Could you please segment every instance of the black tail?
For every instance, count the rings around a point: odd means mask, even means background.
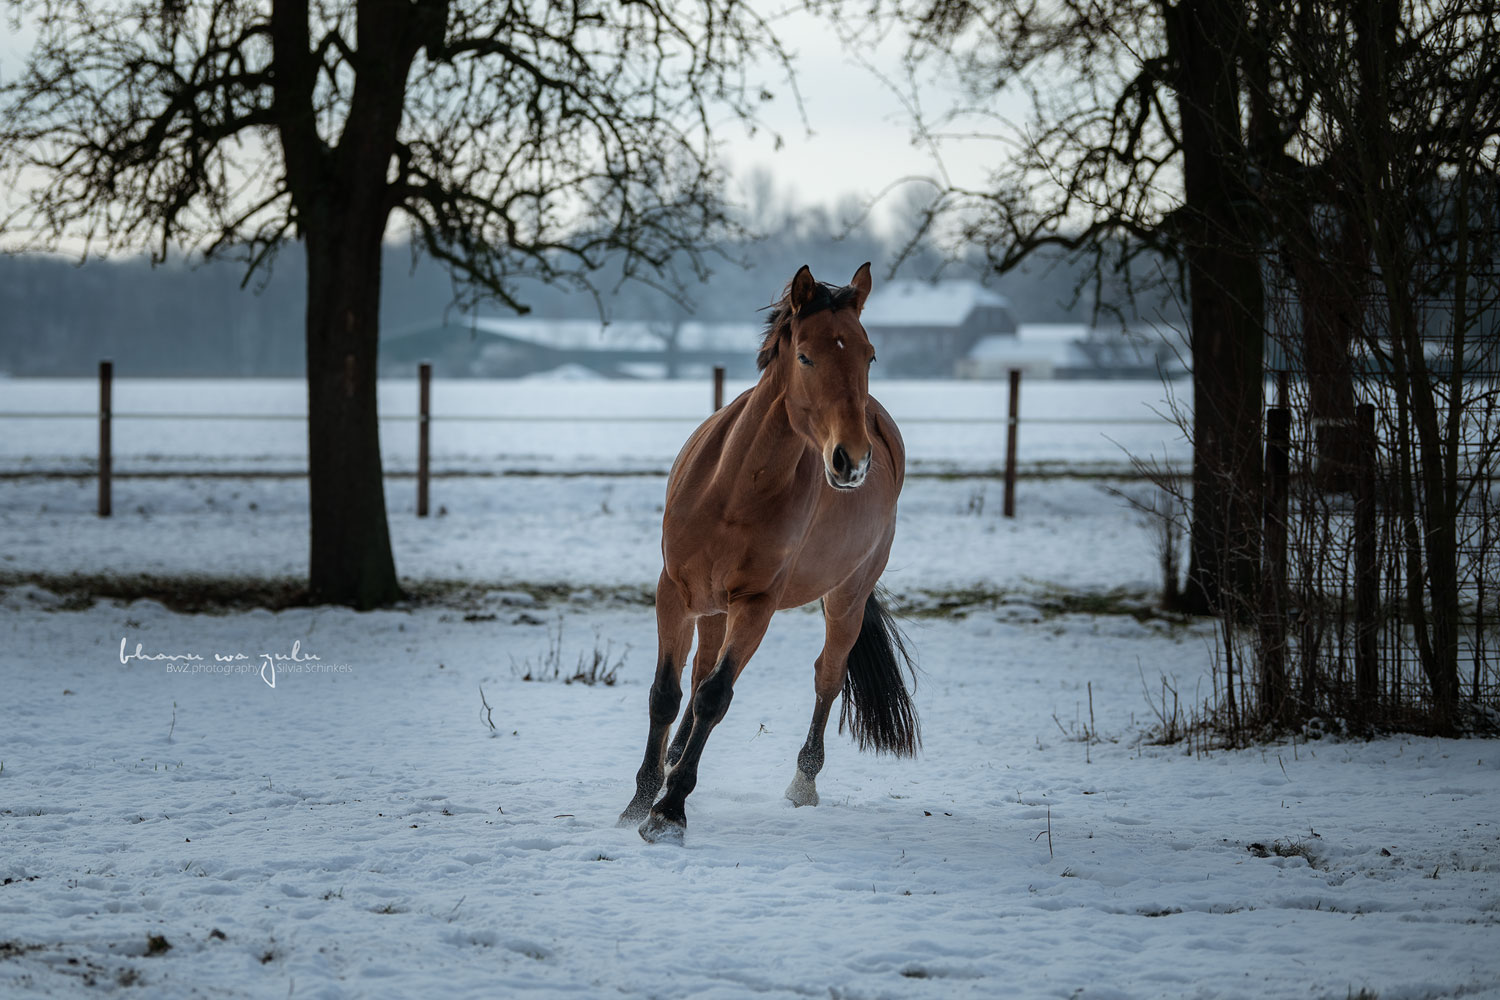
[[[846,723],[860,750],[873,749],[878,753],[889,752],[897,756],[913,756],[921,743],[918,720],[902,677],[902,665],[912,672],[915,687],[915,672],[900,631],[893,616],[872,592],[866,603],[861,631],[849,655],[840,720],[841,733]]]

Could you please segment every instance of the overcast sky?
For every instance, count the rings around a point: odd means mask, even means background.
[[[900,84],[902,40],[898,32],[890,32],[878,48],[858,55],[846,49],[832,23],[799,11],[773,16],[776,33],[794,57],[794,68],[806,118],[800,117],[790,88],[782,84],[765,117],[785,142],[777,151],[766,135],[747,137],[733,126],[724,131],[731,167],[742,179],[758,166],[770,170],[782,184],[792,187],[800,203],[833,206],[842,195],[853,194],[869,199],[904,177],[935,176],[937,166],[930,150],[914,145],[911,115],[902,101],[874,71]],[[979,183],[986,174],[985,160],[1001,153],[998,143],[947,143],[942,151],[943,166],[957,183]],[[921,100],[928,113],[949,106],[957,90],[950,81],[933,77],[922,81]],[[888,199],[894,204],[901,195],[897,190]]]
[[[931,155],[913,146],[911,120],[892,91],[842,44],[833,26],[824,20],[799,13],[775,19],[776,31],[793,56],[797,87],[802,101],[801,114],[788,84],[773,88],[776,96],[766,109],[766,122],[784,141],[777,150],[768,134],[749,136],[732,124],[724,132],[731,169],[742,179],[758,167],[767,169],[803,203],[831,206],[843,195],[872,196],[903,176],[931,174],[935,168]],[[898,69],[899,46],[888,42],[872,56],[883,73],[894,74]]]

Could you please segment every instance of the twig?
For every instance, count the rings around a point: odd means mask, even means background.
[[[1049,859],[1053,857],[1053,850],[1050,820],[1050,805],[1048,805],[1046,814],[1047,820],[1047,827],[1045,831],[1039,833],[1033,838],[1033,842],[1040,839],[1044,834],[1047,838],[1049,850]]]
[[[1090,719],[1089,731],[1086,734],[1085,748],[1086,752],[1086,764],[1091,764],[1091,744],[1097,737],[1097,731],[1093,706],[1091,680],[1087,684]]]
[[[488,704],[480,684],[479,689],[481,696],[482,709],[480,715],[481,721],[487,724],[491,732],[492,737],[498,734],[492,719],[492,708]]]

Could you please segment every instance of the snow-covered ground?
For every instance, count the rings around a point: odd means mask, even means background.
[[[920,615],[906,624],[923,671],[915,695],[926,744],[915,761],[861,755],[831,729],[819,807],[795,810],[782,797],[807,727],[821,623],[807,608],[778,616],[705,753],[684,848],[648,844],[612,823],[629,798],[644,742],[655,627],[646,594],[656,575],[661,476],[490,477],[435,480],[432,518],[416,520],[410,479],[387,484],[398,567],[412,584],[463,585],[442,602],[366,614],[328,607],[187,616],[147,600],[83,602],[24,582],[84,575],[273,580],[300,577],[306,564],[305,483],[296,479],[126,479],[116,483],[114,518],[96,518],[92,481],[35,477],[0,483],[0,997],[138,991],[141,996],[521,996],[940,998],[953,997],[1500,997],[1500,745],[1489,740],[1323,739],[1209,754],[1152,742],[1165,683],[1189,706],[1212,690],[1212,631],[1150,617],[1062,613],[1060,595],[1124,594],[1120,604],[1144,609],[1158,584],[1152,531],[1108,487],[1146,494],[1143,484],[1022,479],[1016,520],[1003,519],[995,479],[911,479],[886,584]],[[613,685],[523,679],[572,669],[598,651],[620,667]],[[75,460],[46,441],[6,442],[5,462],[56,468]],[[214,431],[202,427],[169,461],[212,465]],[[504,472],[505,462],[474,452],[483,471]]]
[[[914,762],[864,756],[832,737],[818,808],[794,809],[782,798],[812,705],[811,669],[822,627],[812,612],[784,612],[740,682],[732,709],[708,746],[683,848],[648,844],[612,823],[629,796],[643,741],[653,633],[650,609],[583,598],[544,608],[499,591],[469,607],[360,614],[330,608],[182,617],[146,601],[46,612],[47,596],[21,587],[4,598],[5,718],[0,796],[0,995],[65,995],[128,984],[151,996],[448,996],[855,997],[1500,997],[1498,810],[1500,759],[1493,742],[1392,738],[1366,743],[1327,740],[1200,756],[1142,742],[1163,674],[1188,698],[1205,684],[1206,634],[1120,616],[1047,618],[1010,605],[909,626],[924,671],[916,692],[926,746]],[[615,686],[521,680],[545,661],[559,619],[563,672],[595,649],[627,650]],[[120,661],[121,640],[129,652],[200,654],[207,670],[183,673],[160,661]],[[301,667],[282,663],[274,690],[263,681],[261,653],[289,653],[300,640]],[[248,657],[216,673],[213,655]]]
[[[84,574],[272,578],[306,576],[308,539],[305,479],[135,479],[116,482],[112,518],[96,517],[94,481],[38,478],[0,482],[0,578],[40,574]],[[413,480],[388,480],[387,499],[398,570],[410,582],[457,582],[499,587],[542,586],[642,592],[654,586],[660,571],[660,525],[665,479],[659,476],[575,477],[440,478],[431,484],[432,517],[417,519]],[[1017,490],[1017,519],[1002,517],[1003,484],[995,479],[913,479],[902,494],[897,537],[885,580],[898,593],[974,590],[1034,593],[1122,590],[1141,595],[1160,588],[1152,533],[1145,518],[1110,492],[1111,488],[1149,499],[1155,491],[1144,483],[1066,480],[1022,481]]]

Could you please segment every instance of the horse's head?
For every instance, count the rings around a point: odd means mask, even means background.
[[[784,379],[786,406],[791,425],[821,453],[826,479],[834,489],[853,490],[862,484],[869,469],[872,450],[866,419],[869,368],[876,355],[859,318],[871,287],[870,263],[859,268],[848,286],[838,287],[816,281],[806,265],[796,273],[780,305],[776,308],[758,361],[762,369],[777,364]]]

